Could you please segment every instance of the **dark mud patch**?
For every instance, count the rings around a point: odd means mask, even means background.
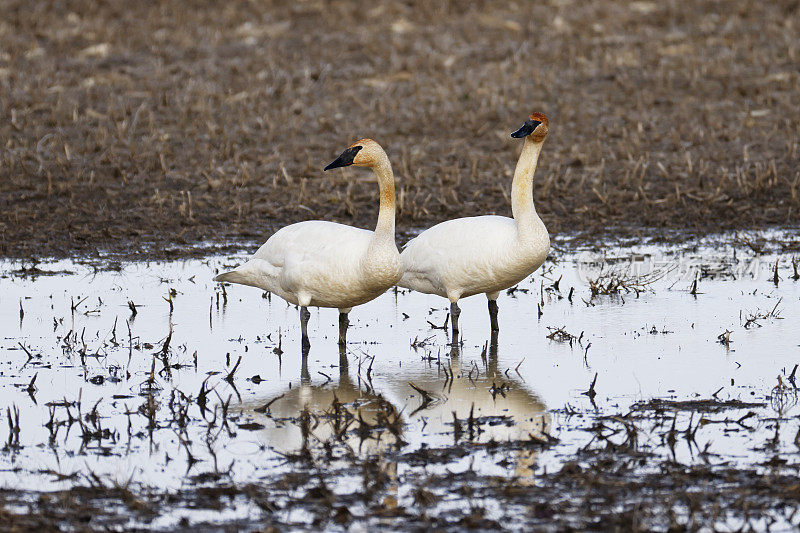
[[[692,411],[713,413],[726,410],[734,409],[757,408],[764,408],[768,404],[759,402],[745,402],[737,400],[729,400],[723,401],[710,398],[712,399],[703,399],[680,401],[661,399],[653,399],[647,402],[634,404],[631,408],[632,411],[646,412],[651,411],[657,412],[670,411]]]

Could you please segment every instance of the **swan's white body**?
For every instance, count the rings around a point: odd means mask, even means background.
[[[398,285],[421,292],[446,297],[454,304],[461,298],[485,292],[490,300],[495,300],[499,292],[518,284],[542,265],[549,252],[550,242],[547,230],[533,207],[532,192],[532,179],[544,137],[536,142],[527,137],[516,169],[512,186],[512,207],[514,218],[498,216],[476,216],[445,221],[430,228],[409,242],[401,254],[403,275]]]
[[[401,276],[399,253],[395,243],[395,199],[394,180],[389,160],[382,148],[372,140],[364,139],[355,144],[362,145],[352,164],[373,168],[380,187],[380,209],[375,232],[326,221],[309,221],[293,224],[277,231],[246,263],[232,271],[218,275],[215,280],[254,286],[270,292],[296,305],[338,308],[345,314],[353,307],[372,300],[396,284]]]
[[[217,280],[253,286],[268,291],[296,305],[338,308],[344,312],[355,306],[374,299],[396,283],[400,276],[399,253],[393,240],[381,240],[371,231],[326,221],[306,221],[287,226],[276,232],[245,264],[230,272],[217,276]]]
[[[524,241],[520,239],[514,218],[487,215],[450,220],[433,226],[408,243],[401,255],[403,276],[398,285],[421,292],[445,297],[454,302],[462,298],[485,292],[492,299],[496,298],[498,292],[516,285],[541,266],[549,252],[549,238],[543,223],[535,238]]]

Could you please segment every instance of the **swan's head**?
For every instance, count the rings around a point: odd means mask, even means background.
[[[385,153],[378,143],[371,139],[361,139],[351,145],[339,155],[340,156],[323,169],[327,170],[349,166],[373,167],[377,162],[385,157]]]
[[[532,113],[527,121],[516,131],[510,134],[512,138],[524,138],[530,136],[532,141],[537,142],[543,142],[549,130],[549,119],[542,113]]]

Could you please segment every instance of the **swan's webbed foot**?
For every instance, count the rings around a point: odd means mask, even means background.
[[[347,330],[349,326],[349,322],[348,313],[340,312],[339,315],[339,338],[338,342],[339,346],[344,346],[346,343],[346,338]]]
[[[490,317],[491,327],[492,332],[499,332],[498,317],[498,305],[496,300],[489,299],[488,302],[488,308]]]

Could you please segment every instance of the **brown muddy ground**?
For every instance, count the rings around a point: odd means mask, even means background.
[[[422,227],[450,217],[478,213],[509,213],[508,190],[520,143],[507,137],[532,110],[545,111],[551,118],[551,133],[537,173],[536,204],[551,231],[591,234],[634,227],[699,231],[797,224],[800,203],[798,75],[800,67],[797,0],[766,2],[571,2],[436,2],[209,1],[183,4],[129,0],[42,2],[1,0],[0,33],[0,254],[7,256],[55,256],[109,250],[128,255],[186,255],[187,244],[261,241],[281,224],[316,217],[369,227],[375,215],[376,194],[370,176],[355,170],[322,174],[321,168],[355,139],[370,135],[387,147],[399,182],[399,231]]]

